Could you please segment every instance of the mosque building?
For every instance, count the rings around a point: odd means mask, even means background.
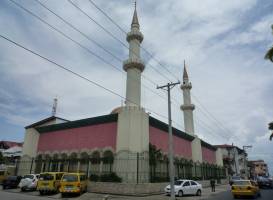
[[[141,32],[136,9],[135,8],[131,25],[131,29],[126,38],[129,45],[129,58],[123,62],[123,69],[127,72],[126,91],[126,99],[125,106],[119,107],[113,110],[111,114],[90,118],[73,121],[69,121],[64,119],[53,116],[25,127],[25,135],[23,149],[23,154],[19,168],[19,174],[25,174],[31,172],[39,173],[43,171],[85,171],[90,175],[95,173],[101,174],[107,171],[115,172],[121,178],[123,182],[147,182],[151,181],[151,173],[156,174],[163,171],[168,174],[168,164],[163,166],[163,161],[156,166],[151,162],[151,147],[162,152],[162,156],[161,160],[167,160],[168,148],[168,125],[165,123],[149,115],[141,105],[141,73],[145,70],[145,65],[140,56],[140,45],[144,38]],[[202,140],[195,134],[194,129],[193,111],[195,107],[191,102],[191,96],[190,91],[192,87],[187,72],[186,67],[184,64],[183,82],[180,89],[183,91],[184,103],[181,107],[184,117],[185,132],[177,129],[173,128],[174,155],[176,163],[182,163],[182,165],[176,165],[175,173],[177,177],[186,177],[194,171],[195,177],[205,178],[212,176],[212,169],[223,170],[223,164],[221,152],[212,145]]]

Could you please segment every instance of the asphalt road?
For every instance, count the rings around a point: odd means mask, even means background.
[[[204,199],[209,200],[233,200],[233,197],[230,191],[226,191],[224,192],[219,193],[217,194],[209,196],[211,197],[206,198]],[[261,197],[255,199],[260,200],[273,200],[273,190],[271,189],[262,189],[261,192]],[[238,199],[242,200],[249,199],[254,199],[252,198],[247,198],[243,197]]]
[[[0,199],[3,200],[42,200],[59,199],[68,200],[66,199],[73,200],[102,200],[104,195],[97,194],[91,193],[87,193],[79,197],[65,198],[61,198],[60,194],[53,195],[47,196],[39,196],[38,192],[26,192],[22,193],[17,190],[6,190],[4,191],[0,190]],[[177,197],[178,200],[202,200],[233,200],[233,196],[231,195],[231,191],[228,189],[223,191],[224,190],[217,192],[219,193],[212,193],[205,195],[205,194],[200,197],[193,196],[181,197]],[[156,195],[154,196],[139,197],[119,196],[112,196],[108,199],[110,200],[112,199],[119,200],[162,200],[168,199],[170,198],[164,195]],[[261,190],[261,198],[257,198],[257,200],[273,200],[273,190]],[[247,198],[242,198],[240,199],[244,200]]]

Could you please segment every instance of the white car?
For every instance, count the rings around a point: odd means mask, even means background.
[[[36,190],[38,182],[39,176],[39,174],[28,174],[24,176],[23,177],[20,182],[18,186],[19,186],[20,189],[21,187],[21,191],[30,190]]]
[[[175,195],[178,196],[182,197],[184,195],[194,195],[201,196],[202,192],[202,185],[195,181],[191,180],[187,180],[179,179],[180,180],[176,180],[174,185]],[[166,186],[164,190],[167,195],[170,195],[171,191],[170,186],[169,184],[168,186]]]

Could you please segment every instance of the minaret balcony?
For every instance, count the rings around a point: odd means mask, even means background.
[[[135,39],[139,40],[140,44],[142,42],[144,37],[142,33],[138,30],[133,29],[128,33],[127,34],[127,39],[126,37],[127,41],[128,42],[129,42],[134,39]]]
[[[144,62],[141,59],[137,58],[130,58],[126,60],[123,63],[123,68],[126,72],[129,68],[134,68],[138,69],[142,72],[144,70],[145,66]]]
[[[192,89],[192,87],[191,83],[185,83],[181,85],[181,88],[182,90],[187,89]]]
[[[195,109],[195,105],[194,104],[191,104],[187,105],[181,105],[180,109],[181,107],[181,110],[185,111],[188,110],[194,110]]]

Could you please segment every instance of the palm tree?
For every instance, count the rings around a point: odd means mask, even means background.
[[[269,122],[269,128],[268,129],[272,131],[273,131],[273,123],[272,121],[270,124]],[[273,138],[273,132],[272,132],[270,136],[270,140],[272,140]]]
[[[265,56],[265,59],[269,59],[272,63],[273,61],[273,45],[267,52]],[[273,33],[273,25],[271,25],[272,31],[272,35]]]

